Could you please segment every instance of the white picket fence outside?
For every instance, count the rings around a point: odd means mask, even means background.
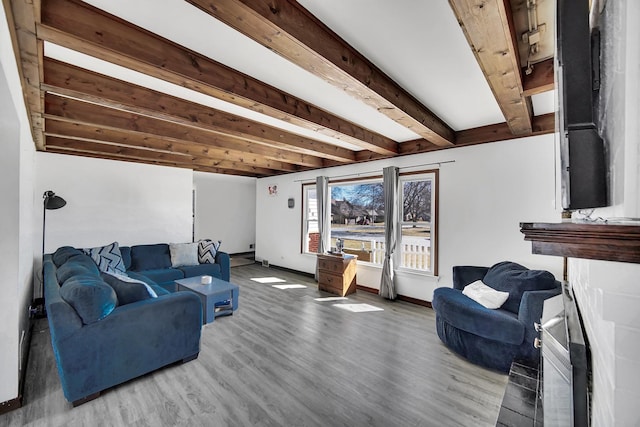
[[[428,270],[430,262],[430,241],[423,239],[413,239],[405,237],[397,249],[402,251],[401,267],[420,270]],[[374,264],[382,265],[385,253],[385,242],[381,241],[371,240],[371,258],[370,262]]]

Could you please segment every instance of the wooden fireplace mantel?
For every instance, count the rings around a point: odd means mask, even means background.
[[[521,231],[525,236],[525,240],[532,242],[532,253],[538,254],[591,259],[635,263],[640,263],[640,225],[564,222],[559,223],[520,223]]]

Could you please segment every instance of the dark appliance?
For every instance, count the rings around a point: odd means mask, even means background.
[[[557,118],[560,136],[561,180],[562,207],[567,210],[575,210],[607,206],[607,181],[604,143],[598,132],[594,119],[594,81],[599,86],[599,42],[592,43],[592,37],[589,22],[589,0],[557,0],[556,35],[556,79],[560,105]],[[594,36],[596,42],[600,39]]]

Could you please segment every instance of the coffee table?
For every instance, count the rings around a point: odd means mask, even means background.
[[[239,288],[237,285],[231,283],[214,277],[211,284],[202,285],[201,280],[201,276],[197,276],[188,278],[176,280],[178,291],[188,290],[197,293],[201,300],[203,311],[203,324],[212,323],[217,316],[232,314],[238,308]]]

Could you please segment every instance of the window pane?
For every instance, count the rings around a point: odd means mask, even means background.
[[[431,270],[431,236],[432,206],[432,181],[427,179],[403,181],[402,206],[403,210],[400,251],[400,263],[402,267],[421,270]]]
[[[303,252],[310,252],[315,253],[318,251],[319,243],[318,213],[317,194],[315,186],[310,185],[304,187],[304,201],[303,242]]]
[[[383,187],[380,181],[372,182],[331,185],[331,246],[336,246],[336,239],[340,238],[343,242],[346,252],[358,255],[359,261],[381,263],[384,253],[384,210]]]

